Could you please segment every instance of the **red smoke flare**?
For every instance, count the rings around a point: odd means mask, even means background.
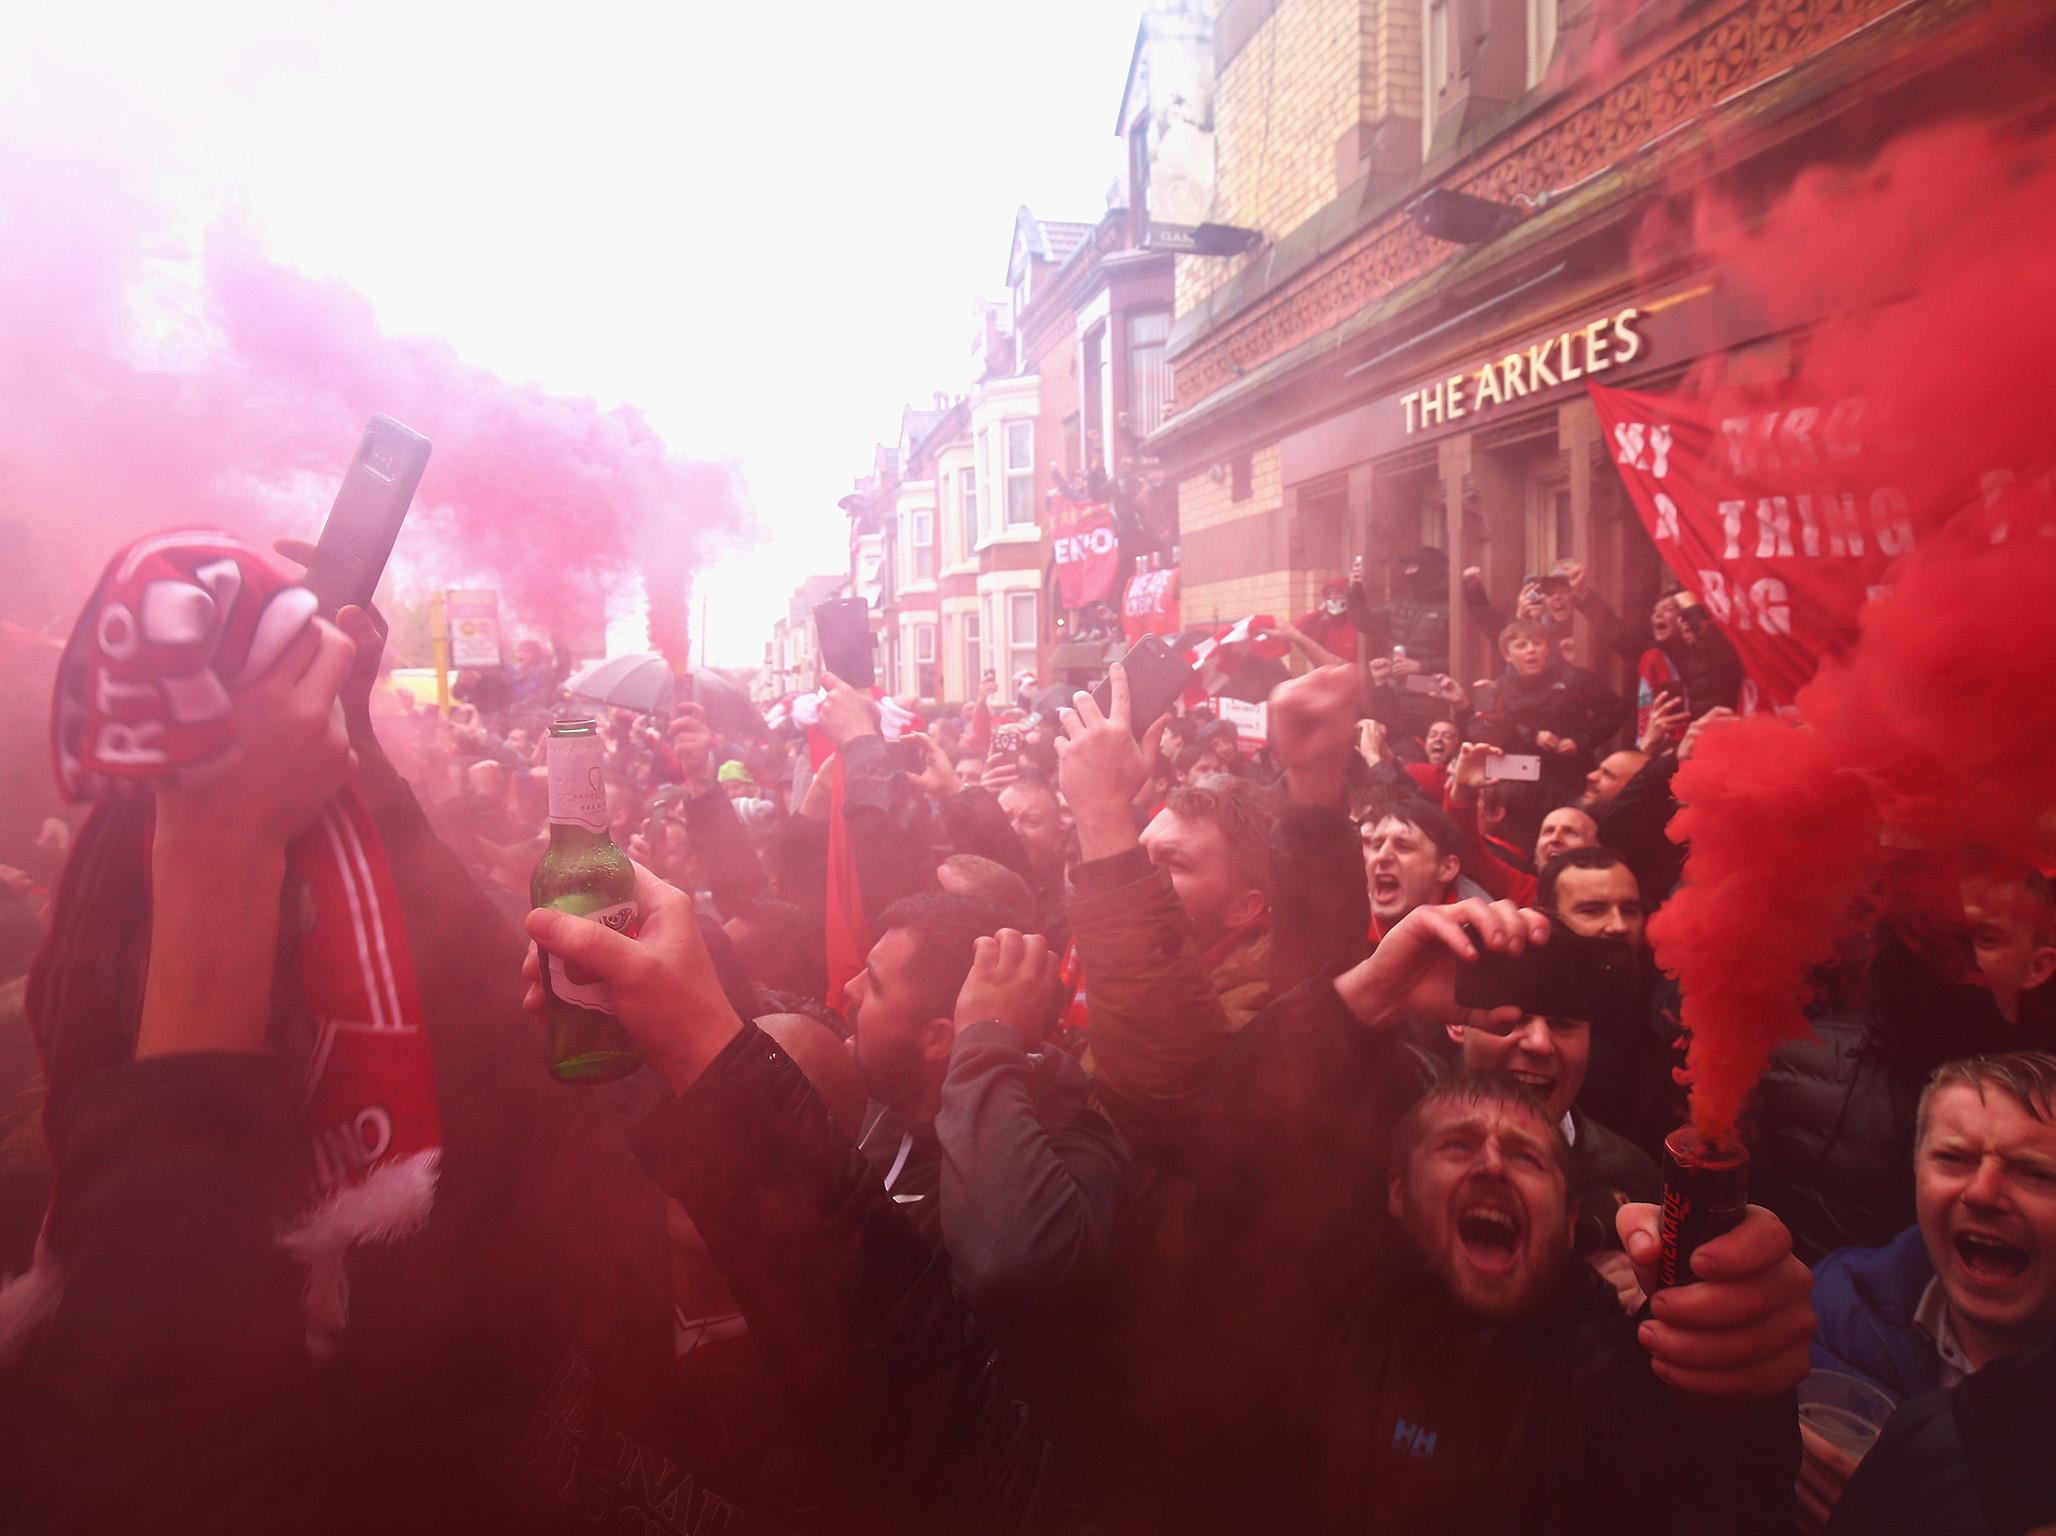
[[[208,230],[199,263],[167,261],[181,247],[147,203],[100,170],[64,163],[45,145],[32,161],[0,145],[0,545],[36,569],[33,584],[14,571],[0,601],[29,623],[63,628],[106,550],[152,525],[210,523],[259,539],[278,533],[312,536],[365,419],[376,410],[396,416],[434,440],[433,457],[396,556],[438,582],[493,583],[515,611],[551,627],[641,578],[652,589],[681,590],[708,554],[754,531],[731,467],[676,459],[638,412],[550,394],[466,363],[442,340],[385,335],[365,298],[341,283],[314,280],[267,259],[233,226]]]
[[[1807,977],[1860,922],[1858,905],[1888,874],[1889,846],[1925,848],[1945,870],[1967,857],[2018,873],[2050,859],[2045,820],[2055,799],[2047,758],[2056,733],[2056,542],[2048,471],[2056,421],[2044,380],[2056,335],[2056,158],[2047,139],[1962,123],[1893,142],[1867,167],[1810,170],[1753,230],[1723,201],[1702,198],[1693,221],[1703,252],[1777,324],[1804,320],[1837,291],[1881,303],[1849,308],[1814,332],[1783,395],[1804,401],[1866,396],[1897,436],[1878,472],[1906,494],[1919,543],[1893,572],[1891,593],[1867,606],[1855,648],[1825,665],[1799,697],[1796,724],[1756,720],[1705,734],[1675,782],[1684,809],[1672,832],[1691,843],[1683,887],[1649,927],[1661,963],[1681,981],[1694,1124],[1712,1134],[1730,1130],[1774,1045],[1804,1035]],[[1934,910],[1933,890],[1923,890],[1921,921],[1960,925],[1961,909]],[[1743,408],[1740,381],[1705,378],[1722,404]],[[1902,911],[1916,893],[1884,889],[1886,903]]]

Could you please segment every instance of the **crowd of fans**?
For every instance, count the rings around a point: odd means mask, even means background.
[[[418,1234],[350,1255],[348,1326],[310,1354],[299,1268],[275,1243],[290,1085],[200,1005],[168,1010],[151,990],[181,965],[182,924],[97,958],[137,1052],[44,1117],[24,1041],[58,986],[23,1001],[30,953],[89,955],[105,916],[85,880],[56,880],[66,830],[38,824],[40,869],[0,869],[0,892],[39,914],[8,949],[7,1268],[50,1263],[61,1290],[0,1293],[1,1495],[16,1530],[1467,1532],[2027,1530],[2056,1520],[2056,1053],[2056,904],[2044,875],[1909,851],[1960,900],[1961,924],[1902,932],[1887,915],[1817,979],[1813,1039],[1778,1051],[1744,1125],[1754,1203],[1740,1226],[1699,1250],[1693,1285],[1656,1289],[1662,1139],[1685,1119],[1677,990],[1652,962],[1644,928],[1682,878],[1671,776],[1736,708],[1742,673],[1721,635],[1676,595],[1627,624],[1571,568],[1528,583],[1498,636],[1504,673],[1466,687],[1450,675],[1446,563],[1428,549],[1404,560],[1389,603],[1340,582],[1295,630],[1310,666],[1273,690],[1261,746],[1194,703],[1159,721],[1131,720],[1125,679],[1047,712],[997,689],[930,719],[827,678],[804,727],[728,733],[688,700],[663,717],[578,703],[540,646],[450,713],[372,710],[377,642],[359,631],[338,740],[324,698],[257,682],[234,707],[277,714],[265,753],[160,798],[155,910],[278,899],[276,852],[347,775],[380,823],[422,979],[444,1149],[436,1214]],[[528,876],[547,841],[546,729],[554,716],[599,713],[611,834],[641,865],[639,937],[528,906]],[[606,981],[649,1069],[599,1090],[550,1083],[522,1008],[540,1009],[535,945]],[[1576,940],[1625,978],[1589,1016],[1457,1001],[1467,967]],[[1811,1370],[1858,1378],[1896,1409],[1871,1450],[1800,1406]],[[1634,667],[1635,699],[1571,660],[1580,632]],[[290,922],[241,998],[261,1013],[293,957]],[[165,838],[228,805],[236,824],[205,857]]]

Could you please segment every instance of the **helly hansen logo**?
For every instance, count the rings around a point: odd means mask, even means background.
[[[1401,1418],[1396,1420],[1391,1444],[1393,1449],[1424,1461],[1433,1457],[1437,1442],[1437,1434],[1423,1426],[1417,1425]]]

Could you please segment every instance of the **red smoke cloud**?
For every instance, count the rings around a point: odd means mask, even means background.
[[[1692,222],[1699,245],[1776,326],[1811,319],[1840,295],[1844,308],[1804,340],[1795,374],[1776,394],[1793,402],[1865,398],[1888,441],[1868,471],[1903,492],[1919,542],[1893,572],[1890,593],[1867,606],[1856,646],[1824,667],[1798,698],[1798,723],[1755,720],[1707,734],[1675,782],[1684,809],[1672,831],[1692,843],[1683,887],[1650,926],[1660,962],[1681,980],[1694,1123],[1715,1134],[1731,1128],[1775,1044],[1807,1033],[1801,1010],[1809,975],[1862,920],[1859,904],[1888,877],[1889,847],[1927,849],[1946,872],[1968,855],[2018,871],[2050,859],[2044,820],[2055,800],[2047,759],[2056,731],[2056,523],[2051,516],[2052,407],[2044,379],[2056,334],[2056,158],[2047,139],[1957,123],[1892,142],[1869,165],[1809,170],[1754,228],[1718,198],[1701,199]],[[1920,921],[1955,924],[1947,881],[1880,893],[1896,911],[1921,899]],[[1747,411],[1764,393],[1712,367],[1696,379],[1726,410]]]
[[[0,145],[0,539],[16,566],[0,580],[0,615],[61,630],[108,549],[136,532],[173,523],[210,523],[258,538],[288,532],[311,537],[366,417],[382,410],[426,434],[436,446],[399,554],[430,581],[490,582],[527,618],[555,625],[576,599],[617,592],[638,576],[653,596],[682,591],[708,555],[749,538],[755,526],[730,467],[675,458],[639,412],[551,394],[466,363],[439,339],[383,334],[366,298],[341,283],[314,280],[269,260],[232,224],[208,230],[198,264],[166,260],[176,226],[104,170],[62,163],[47,144],[30,157]]]

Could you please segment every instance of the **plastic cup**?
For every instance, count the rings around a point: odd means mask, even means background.
[[[1799,1422],[1851,1456],[1860,1459],[1874,1443],[1897,1406],[1892,1397],[1868,1381],[1850,1374],[1818,1369],[1810,1372],[1797,1390]]]

